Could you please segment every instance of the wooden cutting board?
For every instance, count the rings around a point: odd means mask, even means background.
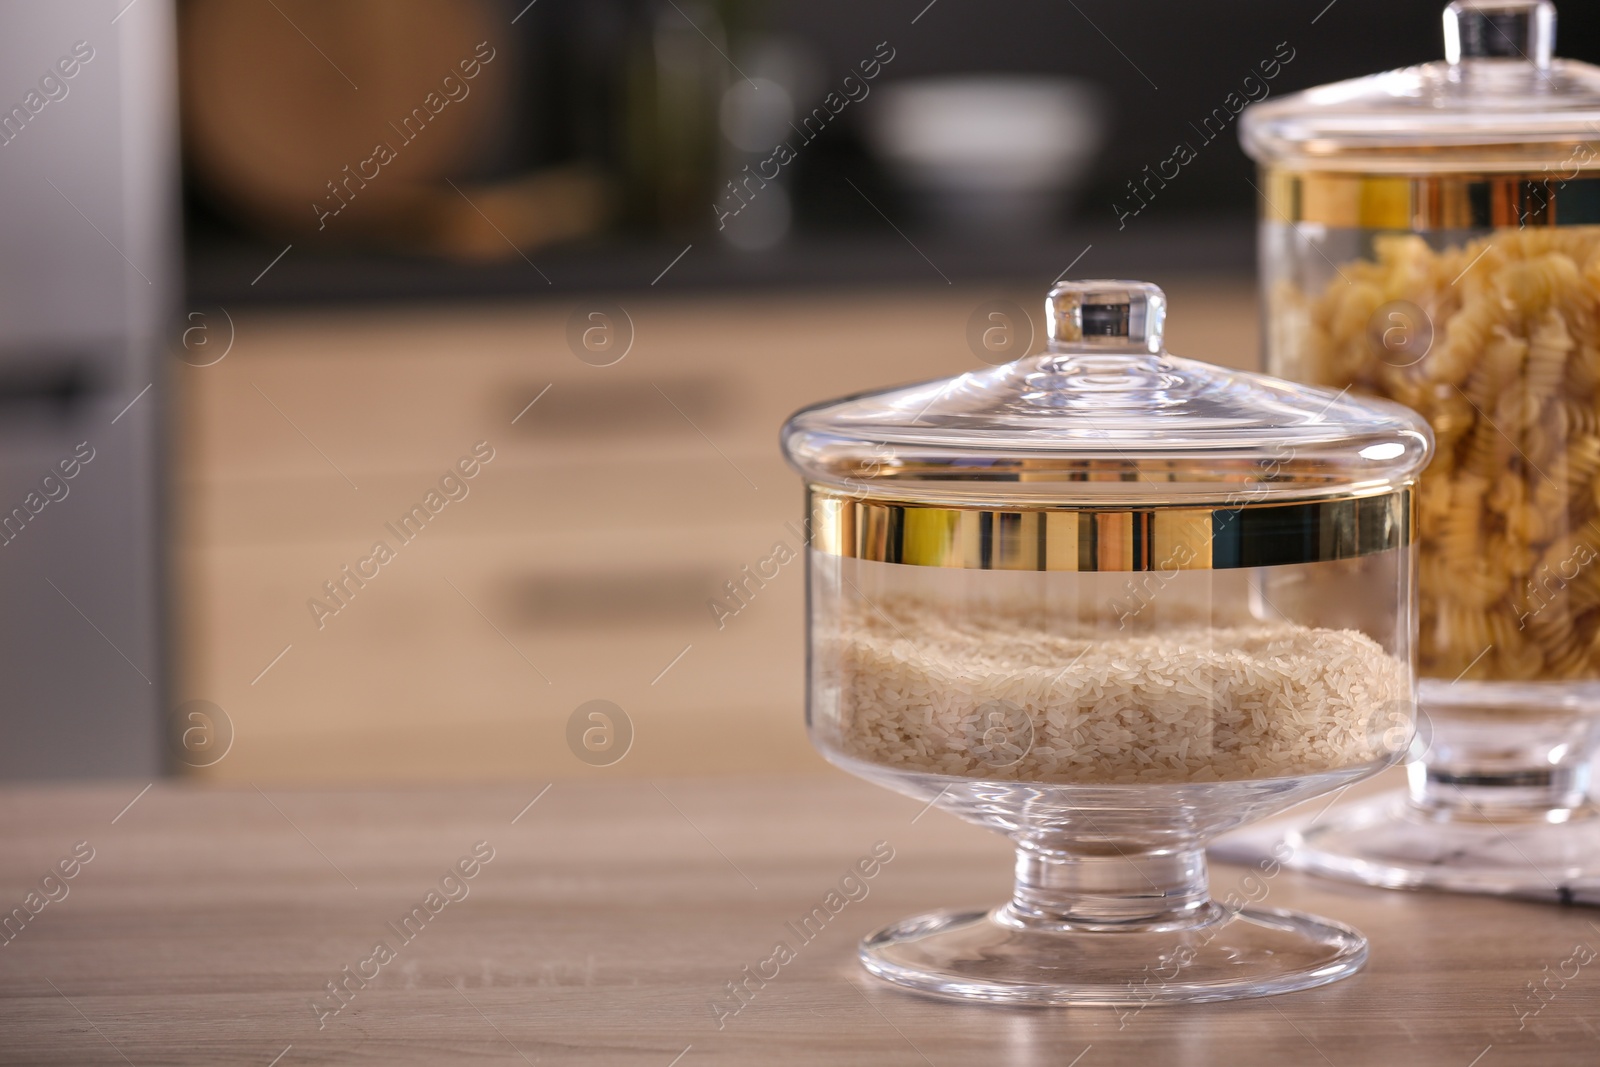
[[[450,192],[445,180],[467,177],[506,126],[514,63],[500,6],[488,0],[206,0],[184,4],[181,15],[182,94],[186,152],[191,174],[205,192],[232,213],[276,233],[335,231],[341,235],[388,224],[421,190]],[[375,148],[387,144],[394,157],[374,168]]]

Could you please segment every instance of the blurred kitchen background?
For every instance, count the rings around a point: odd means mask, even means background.
[[[1440,57],[1440,2],[1035,0],[845,3],[840,0],[77,0],[59,5],[0,0],[0,103],[15,110],[0,132],[0,490],[16,518],[2,546],[4,777],[185,773],[227,780],[371,781],[814,769],[803,723],[802,563],[799,488],[776,451],[777,426],[795,407],[851,391],[962,371],[1042,347],[1041,296],[1059,275],[1140,277],[1169,288],[1174,351],[1240,367],[1256,363],[1253,170],[1238,148],[1233,113],[1247,99]],[[1560,9],[1560,53],[1600,62],[1600,10],[1569,3]],[[86,440],[96,452],[68,481],[60,463]]]

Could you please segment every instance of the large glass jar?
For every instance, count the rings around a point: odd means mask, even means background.
[[[1351,928],[1310,916],[1210,899],[1203,847],[1209,837],[1377,772],[1404,752],[1413,735],[1413,481],[1432,447],[1425,423],[1400,406],[1170,357],[1161,346],[1165,296],[1138,281],[1059,284],[1048,301],[1048,351],[956,378],[856,396],[799,411],[784,428],[784,451],[806,481],[809,506],[809,729],[814,743],[835,765],[1010,836],[1018,849],[1013,899],[993,910],[939,912],[898,923],[865,939],[859,955],[871,973],[926,992],[1010,1002],[1103,1003],[1223,999],[1305,988],[1351,974],[1365,958],[1365,941]]]
[[[1261,249],[1265,344],[1269,370],[1289,378],[1403,402],[1427,417],[1438,439],[1438,454],[1419,484],[1420,667],[1424,740],[1412,761],[1409,795],[1353,809],[1304,835],[1296,861],[1325,873],[1378,884],[1557,894],[1562,886],[1600,875],[1600,824],[1586,794],[1600,715],[1600,318],[1600,68],[1552,57],[1556,10],[1544,0],[1451,3],[1444,11],[1445,61],[1329,85],[1250,107],[1240,121],[1243,146],[1261,164]]]

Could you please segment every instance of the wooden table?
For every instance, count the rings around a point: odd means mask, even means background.
[[[1351,921],[1371,937],[1371,962],[1359,976],[1315,991],[1223,1005],[1148,1008],[1128,1019],[1111,1009],[1028,1010],[954,1004],[908,994],[870,980],[854,961],[855,940],[878,925],[926,908],[1000,900],[1009,886],[1006,842],[892,794],[836,774],[793,778],[555,783],[406,791],[302,791],[167,784],[11,789],[0,792],[0,901],[9,910],[82,840],[94,855],[0,951],[0,1062],[35,1064],[596,1064],[650,1067],[765,1064],[1278,1065],[1406,1064],[1475,1067],[1600,1063],[1600,959],[1584,968],[1519,1031],[1527,984],[1556,969],[1578,943],[1600,948],[1596,911],[1452,896],[1385,892],[1324,883],[1286,872],[1271,881],[1268,902]],[[864,898],[848,906],[720,1031],[710,1005],[879,840],[895,850]],[[445,889],[454,896],[404,944],[392,928],[479,841],[494,857]],[[324,986],[348,968],[378,973],[334,1015]],[[1227,890],[1242,872],[1217,867],[1213,889]],[[379,939],[397,947],[387,962],[369,963]]]

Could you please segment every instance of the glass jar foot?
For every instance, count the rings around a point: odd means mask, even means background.
[[[879,930],[861,942],[858,955],[869,972],[890,982],[928,994],[1015,1004],[1128,1006],[1241,999],[1313,988],[1353,974],[1366,961],[1367,943],[1359,932],[1343,924],[1291,911],[1262,908],[1222,911],[1209,923],[1173,931],[1048,929],[1015,924],[1004,907],[990,911],[945,910],[912,918]]]
[[[1319,875],[1388,888],[1420,888],[1571,899],[1600,892],[1600,820],[1590,805],[1550,810],[1548,818],[1532,812],[1517,818],[1497,812],[1480,819],[1443,818],[1395,794],[1347,808],[1313,827],[1288,835],[1295,854],[1290,865]]]
[[[1366,959],[1366,940],[1349,926],[1298,913],[1273,909],[1230,910],[1209,899],[1205,855],[1199,846],[1132,851],[1083,843],[1079,849],[1062,848],[1062,840],[1018,840],[1013,900],[990,911],[946,910],[904,920],[864,939],[858,953],[867,970],[882,979],[930,994],[1007,1003],[1129,1005],[1247,998],[1314,987],[1354,973]]]
[[[1600,688],[1593,683],[1424,682],[1420,731],[1407,766],[1409,789],[1337,809],[1314,825],[1286,837],[1295,854],[1288,865],[1317,874],[1387,888],[1423,888],[1565,900],[1593,900],[1600,892],[1600,812],[1591,798],[1592,758],[1600,744]]]

